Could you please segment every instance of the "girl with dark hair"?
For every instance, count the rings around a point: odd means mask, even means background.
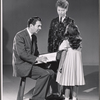
[[[81,53],[82,43],[82,38],[80,37],[80,33],[77,27],[78,26],[76,26],[73,24],[69,24],[66,28],[65,35],[64,33],[65,37],[65,38],[59,47],[59,50],[62,50],[67,51],[65,57],[65,58],[62,62],[62,60],[64,57],[65,56],[61,57],[58,70],[57,75],[56,81],[62,86],[64,87],[63,90],[64,88],[65,96],[65,100],[69,100],[70,92],[71,90],[72,92],[72,100],[78,100],[77,98],[77,94],[78,86],[85,85],[84,74],[83,70],[82,57]]]

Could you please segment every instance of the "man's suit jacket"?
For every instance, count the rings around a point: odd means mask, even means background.
[[[13,53],[12,58],[13,72],[13,76],[17,76],[22,77],[28,76],[32,68],[32,65],[34,68],[34,64],[36,59],[39,54],[37,46],[37,37],[34,35],[33,34],[34,39],[33,43],[33,47],[32,48],[32,43],[29,36],[27,29],[25,29],[21,31],[16,34],[14,38],[13,45]]]

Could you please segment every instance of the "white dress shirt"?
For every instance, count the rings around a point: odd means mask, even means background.
[[[32,35],[27,26],[27,30],[30,38],[32,40],[31,34]]]

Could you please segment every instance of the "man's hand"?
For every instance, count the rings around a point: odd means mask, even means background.
[[[48,61],[47,57],[43,56],[39,57],[37,57],[36,61],[39,62],[47,63],[47,59]]]

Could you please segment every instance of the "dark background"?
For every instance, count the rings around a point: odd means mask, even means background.
[[[57,17],[56,8],[55,6],[56,0],[3,0],[3,40],[3,64],[6,65],[11,65],[12,57],[12,49],[13,39],[16,33],[21,30],[25,28],[26,28],[27,20],[32,16],[38,16],[42,18],[42,25],[43,23],[42,30],[37,34],[38,40],[38,45],[40,53],[46,53],[47,51],[47,46],[48,34],[50,23],[53,18]],[[68,0],[70,5],[69,4],[69,9],[67,15],[74,19],[76,24],[78,25],[81,35],[83,39],[83,48],[82,52],[83,56],[83,64],[86,65],[99,65],[99,1],[97,0]]]

